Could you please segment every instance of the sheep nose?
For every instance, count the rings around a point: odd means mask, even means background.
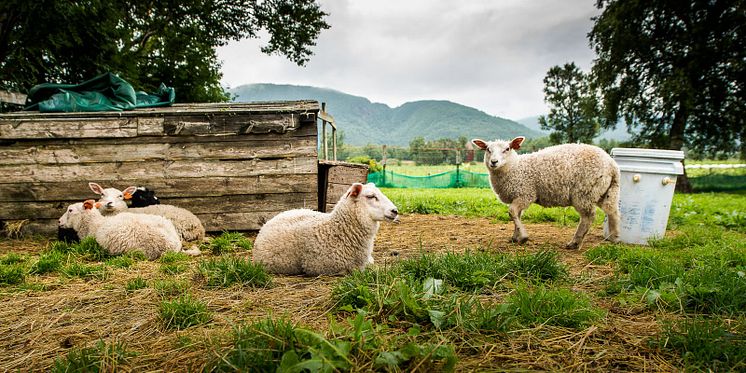
[[[496,166],[498,162],[496,161],[490,161],[490,165],[494,167],[495,166]]]
[[[109,207],[113,207],[113,202],[107,202],[106,206]]]
[[[390,211],[395,215],[398,215],[398,209],[395,208]]]

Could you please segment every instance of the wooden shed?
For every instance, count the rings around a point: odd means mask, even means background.
[[[200,218],[208,231],[237,230],[257,230],[271,217],[282,211],[295,208],[325,209],[327,202],[333,202],[340,196],[325,195],[329,186],[365,180],[365,172],[333,172],[331,182],[326,171],[319,176],[319,169],[329,169],[337,165],[319,167],[317,145],[319,141],[317,122],[321,107],[317,101],[213,104],[181,104],[170,107],[121,112],[67,113],[20,112],[0,115],[0,224],[22,226],[24,233],[53,234],[57,229],[57,220],[69,204],[96,197],[88,188],[89,181],[122,189],[130,185],[143,185],[155,190],[162,202],[187,208]]]

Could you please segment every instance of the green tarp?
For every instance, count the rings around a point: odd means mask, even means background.
[[[158,92],[151,94],[135,91],[131,84],[113,73],[104,73],[90,80],[76,85],[70,84],[63,84],[47,83],[36,85],[29,91],[25,110],[37,110],[41,112],[72,112],[95,111],[119,111],[140,108],[170,106],[175,102],[175,94],[174,89],[161,84]]]

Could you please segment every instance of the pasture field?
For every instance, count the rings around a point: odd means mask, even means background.
[[[603,242],[600,213],[581,251],[561,249],[573,234],[578,219],[574,209],[531,207],[524,216],[531,240],[523,247],[508,242],[513,230],[505,208],[488,189],[385,189],[403,214],[401,224],[383,224],[376,240],[375,266],[344,276],[303,277],[270,275],[251,263],[252,235],[225,232],[202,245],[202,257],[168,254],[156,261],[147,261],[137,254],[110,258],[90,239],[74,245],[42,239],[0,239],[0,371],[278,371],[493,371],[497,370],[704,371],[746,371],[746,196],[742,194],[708,193],[675,196],[667,236],[646,247]]]
[[[746,168],[690,168],[686,171],[695,192],[718,192],[722,191],[742,193],[746,193]],[[449,171],[453,171],[456,169],[455,165],[387,165],[386,170],[405,175],[418,176],[430,176]],[[732,164],[743,164],[743,161],[735,160],[729,160],[717,161],[713,160],[705,161],[687,161],[687,165]],[[474,162],[461,165],[459,169],[477,173],[486,173],[484,165],[480,162]]]

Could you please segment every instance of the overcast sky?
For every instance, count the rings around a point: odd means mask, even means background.
[[[463,1],[441,0],[320,0],[322,9],[330,14],[327,19],[331,29],[322,31],[310,61],[305,67],[299,67],[280,56],[268,56],[261,53],[262,38],[233,42],[217,51],[223,65],[223,83],[231,87],[252,83],[266,83],[308,85],[334,89],[395,107],[407,102],[425,99],[447,100],[474,107],[496,116],[517,119],[545,113],[548,109],[543,101],[542,80],[549,67],[573,61],[587,72],[594,56],[586,37],[592,25],[590,18],[598,13],[593,0],[473,0]]]

